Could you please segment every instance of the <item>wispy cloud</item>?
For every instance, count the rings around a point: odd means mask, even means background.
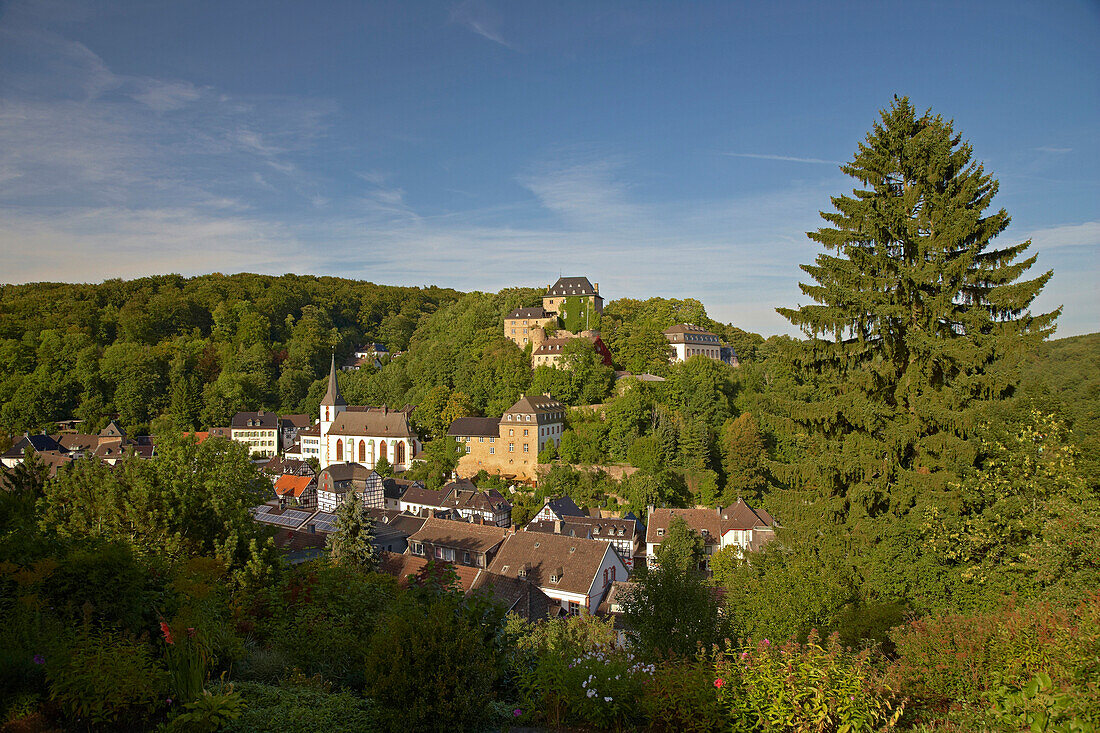
[[[1078,224],[1056,226],[1032,231],[1028,236],[1032,243],[1032,249],[1039,252],[1078,247],[1086,247],[1090,249],[1100,263],[1100,221],[1091,221]]]
[[[492,8],[483,0],[466,0],[453,8],[450,15],[451,21],[465,27],[486,39],[512,50],[519,50],[515,46],[504,38],[501,31],[502,20],[500,14]]]
[[[725,152],[720,154],[731,158],[732,157],[790,162],[812,164],[843,165],[841,161],[808,157],[802,157],[772,154],[738,153]]]

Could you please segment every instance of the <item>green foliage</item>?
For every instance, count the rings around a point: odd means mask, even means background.
[[[991,694],[993,705],[990,716],[1005,728],[1024,729],[1037,733],[1044,731],[1056,731],[1060,733],[1093,733],[1096,728],[1093,723],[1077,717],[1074,710],[1077,702],[1074,695],[1056,690],[1048,674],[1039,673],[1019,690],[1003,684]]]
[[[245,707],[240,717],[225,724],[224,729],[227,733],[248,733],[261,730],[272,730],[281,733],[314,733],[318,731],[331,731],[335,733],[356,733],[382,730],[370,702],[355,694],[345,691],[335,691],[319,678],[282,681],[277,685],[248,682],[237,683],[233,688],[244,699]]]
[[[659,566],[671,568],[680,573],[685,574],[697,571],[704,558],[704,542],[702,537],[688,525],[686,521],[680,516],[673,516],[669,523],[666,533],[656,552],[656,561]]]
[[[694,570],[685,571],[670,563],[650,570],[639,578],[623,599],[623,622],[632,646],[641,657],[651,659],[674,657],[684,659],[693,657],[700,648],[707,649],[732,635],[732,628],[723,614],[713,588],[702,580],[701,574]]]
[[[728,705],[735,729],[807,733],[819,731],[876,731],[894,729],[906,705],[897,692],[886,685],[872,665],[867,651],[855,656],[842,650],[837,636],[831,636],[822,648],[816,633],[812,633],[805,644],[792,642],[779,646],[765,639],[755,645],[739,649],[731,646],[718,664],[715,685],[719,687],[723,701]]]
[[[1039,603],[970,615],[946,613],[913,620],[893,631],[890,637],[896,646],[898,658],[893,671],[900,687],[923,704],[934,707],[945,701],[966,701],[977,703],[987,694],[1005,688],[1023,688],[1040,673],[1050,676],[1057,688],[1073,691],[1079,709],[1100,710],[1100,692],[1094,683],[1100,676],[1100,594],[1095,593],[1072,609]],[[1100,723],[1094,714],[1092,722]]]
[[[538,462],[541,464],[549,464],[557,458],[557,452],[555,440],[549,440],[538,455]]]
[[[336,509],[336,531],[327,537],[326,543],[334,563],[353,569],[364,571],[374,570],[379,562],[373,543],[373,522],[368,518],[359,495],[352,491]]]
[[[240,694],[232,691],[231,686],[227,692],[214,693],[204,690],[202,695],[196,699],[183,705],[180,712],[170,722],[167,730],[191,733],[213,733],[224,728],[240,717],[244,708],[244,701]]]
[[[759,498],[766,487],[766,467],[767,455],[759,427],[751,412],[746,412],[724,424],[721,437],[722,467],[726,475],[726,488],[722,497],[722,503],[727,505],[735,502],[738,497]]]
[[[198,445],[193,438],[169,436],[158,442],[158,456],[154,461],[128,457],[112,470],[98,461],[77,461],[47,484],[42,503],[40,525],[65,537],[90,537],[127,543],[141,553],[177,558],[198,555],[215,555],[233,566],[244,566],[252,554],[250,546],[265,535],[247,511],[266,499],[271,485],[260,476],[248,458],[246,446],[223,439],[209,439]]]
[[[452,594],[444,593],[426,603],[409,603],[389,613],[370,638],[365,667],[366,694],[377,702],[390,730],[399,727],[415,730],[481,730],[489,713],[485,704],[495,697],[495,685],[501,673],[492,639],[494,628],[481,628],[482,620]]]
[[[464,453],[464,447],[451,436],[444,436],[426,444],[424,450],[417,461],[405,474],[405,478],[423,480],[427,488],[434,490],[440,489],[446,482],[457,466],[460,459]]]
[[[561,301],[559,309],[559,320],[565,329],[573,333],[589,330],[600,330],[600,315],[587,297],[577,296],[568,296]]]
[[[639,701],[643,690],[642,680],[650,674],[652,667],[635,661],[632,654],[610,648],[598,648],[576,654],[566,650],[549,651],[538,656],[534,665],[518,674],[517,684],[522,696],[522,708],[532,711],[527,718],[536,720],[543,719],[555,729],[565,723],[583,726],[587,729],[635,728],[641,721]]]
[[[86,721],[97,726],[136,724],[164,705],[167,686],[167,674],[153,659],[149,645],[112,629],[82,633],[66,658],[47,663],[47,676],[51,698],[69,719]]]
[[[673,661],[663,664],[650,666],[652,671],[647,678],[643,678],[644,693],[640,702],[642,711],[653,729],[672,731],[687,731],[693,733],[711,733],[730,729],[728,716],[720,696],[720,689],[714,686],[715,674],[714,665],[704,659],[696,660]]]

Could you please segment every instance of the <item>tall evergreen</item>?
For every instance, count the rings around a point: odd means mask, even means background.
[[[895,99],[843,170],[861,184],[850,194],[831,198],[836,211],[820,213],[829,225],[807,235],[827,250],[802,268],[812,280],[799,286],[815,304],[776,309],[809,337],[790,344],[787,355],[799,376],[814,388],[813,400],[785,404],[787,416],[810,438],[811,454],[800,474],[788,474],[789,483],[811,490],[814,501],[797,502],[833,519],[900,512],[944,489],[975,456],[967,440],[988,402],[1010,395],[1017,382],[1019,356],[1050,334],[1059,311],[1035,316],[1027,309],[1053,273],[1022,279],[1036,259],[1025,255],[1029,241],[996,249],[991,241],[1010,224],[1006,210],[988,210],[999,185],[972,156],[972,148],[940,115],[918,114],[907,98]]]

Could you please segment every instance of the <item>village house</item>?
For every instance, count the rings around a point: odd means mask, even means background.
[[[237,412],[231,420],[230,431],[231,440],[242,443],[248,446],[252,456],[266,458],[276,455],[280,449],[279,436],[280,428],[278,415],[271,412],[262,410],[255,412]]]
[[[774,539],[775,520],[764,510],[752,508],[740,498],[727,508],[703,509],[649,508],[646,541],[646,555],[649,563],[655,563],[656,552],[667,533],[669,524],[674,517],[682,517],[689,527],[701,536],[704,543],[705,569],[710,570],[710,556],[727,547],[734,547],[739,557],[747,551],[756,551]]]
[[[274,491],[281,507],[294,506],[309,510],[316,510],[318,506],[317,481],[314,475],[298,475],[287,473],[279,476],[274,483]]]
[[[457,470],[467,474],[474,474],[481,470],[522,481],[533,481],[536,477],[535,469],[538,454],[549,441],[559,446],[564,427],[565,406],[549,395],[529,395],[521,398],[499,418],[460,418],[452,423],[447,433],[465,447],[465,454],[460,458]],[[496,420],[496,432],[492,432],[493,420]]]
[[[701,355],[737,367],[739,363],[735,352],[730,346],[722,344],[719,336],[699,326],[692,324],[678,324],[668,329],[663,333],[669,342],[672,353],[671,361],[675,363],[682,362],[696,355]]]
[[[589,516],[568,496],[544,498],[544,505],[531,521],[536,522],[561,520],[567,517],[582,517]]]
[[[511,523],[512,504],[496,489],[481,491],[468,479],[460,479],[442,487],[446,494],[442,502],[442,508],[454,509],[464,520],[488,524],[493,524],[499,527],[509,527]]]
[[[300,431],[307,428],[311,425],[311,421],[308,415],[304,414],[288,414],[279,417],[280,440],[280,445],[285,448],[294,445],[298,439],[298,435]]]
[[[383,457],[398,473],[408,468],[410,461],[421,452],[422,446],[410,422],[411,405],[398,410],[392,410],[387,407],[370,407],[348,406],[341,395],[337,384],[335,362],[333,357],[326,393],[320,404],[320,432],[319,461],[322,468],[334,463],[354,461],[372,469]]]
[[[606,518],[583,516],[565,516],[559,519],[547,520],[533,520],[525,527],[525,531],[546,533],[574,537],[581,537],[609,543],[630,572],[634,570],[635,557],[644,551],[644,538],[639,529],[640,524],[631,513],[623,518]]]
[[[321,511],[334,512],[339,504],[344,502],[353,493],[359,496],[365,508],[384,508],[383,479],[378,473],[358,463],[339,463],[330,465],[321,471],[317,478],[318,506]]]
[[[557,602],[564,611],[575,615],[583,611],[594,613],[603,599],[612,582],[628,578],[628,570],[609,543],[583,538],[533,532],[519,532],[508,536],[498,551],[489,568],[490,572],[533,582],[549,597]]]
[[[491,525],[473,524],[467,522],[428,518],[419,530],[408,537],[409,553],[420,556],[467,566],[484,568],[488,567],[497,550],[509,533],[508,529]]]

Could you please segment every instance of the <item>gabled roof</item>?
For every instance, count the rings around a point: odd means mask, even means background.
[[[299,430],[298,434],[299,440],[303,437],[320,437],[320,424],[318,423],[306,428]]]
[[[236,429],[251,428],[270,429],[274,429],[278,428],[279,419],[275,413],[268,411],[261,410],[256,412],[239,412],[234,415],[231,422],[231,428]]]
[[[93,451],[98,445],[100,441],[100,436],[91,434],[63,433],[54,437],[54,440],[66,450],[71,451]]]
[[[279,476],[274,485],[275,494],[282,496],[291,496],[299,499],[310,486],[315,484],[315,477],[311,476],[299,476],[291,474],[284,474]]]
[[[23,456],[25,448],[29,445],[35,452],[52,451],[65,452],[66,449],[53,438],[47,435],[41,434],[35,434],[33,435],[26,435],[14,443],[11,448],[2,455],[6,458],[18,458]]]
[[[470,483],[471,489],[459,488],[453,484],[444,487],[444,491],[451,487],[450,492],[443,501],[442,506],[460,509],[483,511],[492,513],[511,509],[511,505],[499,491],[492,489],[480,491]]]
[[[280,416],[280,421],[281,427],[288,428],[306,428],[310,426],[311,422],[310,416],[305,414],[289,414]]]
[[[416,435],[411,426],[407,412],[403,410],[391,410],[386,407],[344,411],[336,416],[328,430],[327,435],[339,435],[388,438],[410,438]]]
[[[409,536],[409,542],[420,542],[465,551],[485,553],[491,550],[502,542],[508,534],[508,529],[491,525],[480,525],[466,522],[428,518],[417,532]]]
[[[609,543],[581,538],[529,532],[520,532],[508,536],[488,569],[494,573],[518,579],[525,570],[526,578],[543,589],[580,594],[586,594],[592,586],[606,554],[613,551]],[[562,577],[556,582],[552,582],[551,577],[560,571]]]
[[[560,277],[557,282],[548,289],[544,296],[558,296],[563,297],[576,295],[581,296],[593,295],[598,296],[598,293],[587,277]]]
[[[569,496],[551,498],[545,502],[544,507],[549,507],[553,512],[559,516],[569,516],[578,517],[587,516]]]
[[[318,478],[319,480],[323,481],[327,479],[333,482],[356,481],[366,481],[370,479],[372,475],[378,476],[377,472],[358,463],[345,462],[341,463],[331,464],[322,471]]]
[[[553,315],[544,310],[541,306],[526,308],[518,308],[514,310],[505,317],[508,319],[517,319],[521,318],[532,319],[538,319],[549,318]]]
[[[447,492],[431,490],[420,486],[414,485],[409,487],[401,498],[402,502],[426,506],[441,507]]]
[[[637,521],[632,518],[603,518],[583,516],[564,516],[561,520],[561,532],[557,532],[556,522],[552,520],[531,521],[525,528],[526,531],[532,531],[568,535],[585,537],[593,539],[617,539],[632,540],[637,531]]]
[[[379,565],[379,571],[397,577],[399,586],[406,587],[409,582],[409,575],[418,580],[422,580],[427,577],[429,564],[431,559],[409,554],[399,554],[383,552]],[[471,585],[479,573],[479,569],[436,560],[433,567],[438,578],[446,572],[454,571],[459,588],[465,592],[469,590]]]
[[[663,508],[654,509],[649,516],[646,541],[650,543],[660,543],[665,535],[672,518],[676,516],[682,517],[690,527],[701,534],[706,530],[705,541],[712,543],[719,543],[721,538],[727,531],[736,530],[768,529],[775,525],[775,520],[761,509],[752,509],[741,498],[736,503],[724,509],[685,509]],[[659,534],[659,530],[665,530]]]
[[[126,433],[118,423],[113,418],[104,429],[99,434],[100,436],[105,437],[122,438],[126,437]]]
[[[454,420],[447,431],[447,436],[458,437],[499,437],[499,418],[473,417],[465,417]]]

